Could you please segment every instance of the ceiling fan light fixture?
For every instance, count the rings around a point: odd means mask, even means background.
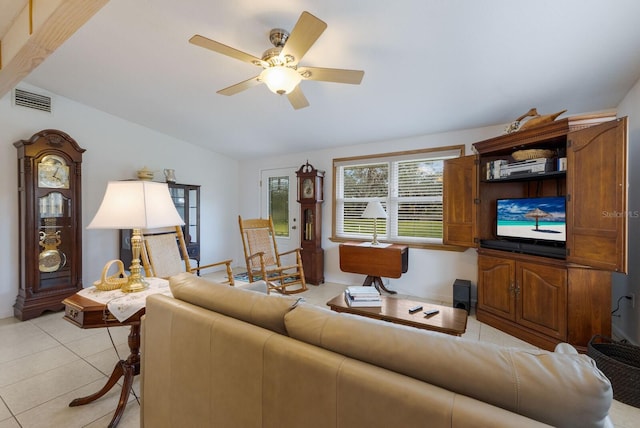
[[[293,68],[282,66],[275,66],[264,69],[258,79],[265,83],[272,92],[280,95],[287,94],[293,91],[302,79],[299,73]]]
[[[308,12],[303,11],[290,33],[284,29],[278,28],[270,30],[269,39],[274,47],[264,51],[260,58],[197,34],[190,38],[189,42],[195,45],[262,68],[259,75],[240,82],[216,92],[226,96],[233,95],[262,83],[266,85],[271,92],[281,95],[287,95],[288,100],[295,110],[307,107],[309,103],[298,84],[303,80],[307,80],[355,84],[360,84],[365,71],[315,67],[299,66],[300,61],[317,40],[327,27],[326,23]]]

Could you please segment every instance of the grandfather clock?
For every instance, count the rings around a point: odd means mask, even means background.
[[[296,172],[298,181],[298,201],[301,206],[301,237],[302,259],[306,282],[316,285],[324,283],[324,256],[322,246],[322,217],[323,187],[324,171],[319,171],[307,162]]]
[[[49,129],[36,133],[28,140],[23,140],[13,143],[18,152],[19,234],[20,267],[19,276],[19,292],[14,305],[14,316],[21,320],[32,319],[47,310],[55,311],[63,309],[62,300],[82,289],[82,261],[81,166],[83,150],[76,141],[64,132]]]

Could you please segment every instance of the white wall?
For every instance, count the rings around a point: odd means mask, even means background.
[[[259,176],[262,170],[289,167],[295,165],[295,169],[308,161],[318,169],[326,171],[325,186],[325,201],[323,205],[323,248],[325,252],[325,281],[358,285],[365,276],[345,273],[339,270],[338,244],[329,240],[332,224],[332,159],[336,158],[450,145],[466,144],[466,154],[471,154],[471,143],[501,135],[504,127],[501,125],[490,127],[377,142],[256,160],[243,161],[240,166],[245,173],[240,178],[240,185],[244,196],[240,202],[240,213],[246,217],[260,216],[259,205],[253,202],[260,200]],[[635,293],[637,301],[635,310],[624,299],[621,303],[620,317],[613,317],[614,333],[635,343],[640,343],[640,241],[640,217],[635,213],[640,213],[640,169],[633,167],[640,164],[640,80],[618,107],[618,116],[629,116],[629,259],[629,275],[615,274],[612,292],[614,307],[619,296]],[[399,279],[389,279],[389,287],[402,293],[445,301],[452,301],[451,287],[455,278],[471,280],[472,284],[472,301],[476,301],[477,259],[476,251],[471,249],[462,253],[432,250],[410,249],[409,271]]]
[[[329,240],[332,218],[332,159],[336,158],[450,145],[465,144],[470,155],[473,142],[500,135],[504,127],[498,126],[377,142],[240,162],[159,133],[58,96],[54,96],[54,114],[49,114],[12,106],[10,93],[0,100],[0,237],[0,318],[12,316],[18,288],[18,257],[17,156],[13,142],[26,138],[43,129],[54,128],[66,132],[85,149],[83,168],[83,282],[88,287],[98,277],[105,262],[118,256],[118,239],[116,231],[84,230],[96,211],[109,180],[134,178],[136,169],[146,166],[154,170],[174,167],[178,182],[202,185],[202,260],[207,262],[232,257],[236,266],[242,266],[242,253],[237,225],[237,214],[253,218],[260,214],[260,176],[262,170],[295,166],[294,170],[307,161],[326,172],[323,212],[323,247],[325,251],[325,279],[332,282],[356,284],[363,280],[363,276],[340,272],[337,245]],[[410,249],[409,271],[400,278],[389,280],[389,287],[403,293],[451,302],[451,286],[456,278],[472,280],[474,301],[477,268],[475,249],[462,252]],[[640,210],[640,171],[632,166],[640,164],[640,82],[638,82],[618,107],[619,116],[629,115],[629,210],[631,214]],[[633,292],[640,299],[640,267],[637,262],[640,251],[640,217],[629,215],[629,275],[614,275],[613,302],[620,296]],[[640,343],[640,301],[634,311],[623,300],[619,318],[614,318],[614,331],[636,343]],[[22,88],[40,93],[47,92],[22,84]],[[160,173],[155,180],[163,180]]]
[[[325,201],[323,205],[323,241],[322,246],[325,252],[325,281],[349,284],[361,284],[365,276],[341,272],[339,268],[338,244],[329,240],[332,224],[332,191],[333,187],[332,166],[333,158],[356,156],[452,145],[466,145],[465,154],[472,154],[471,143],[502,134],[504,126],[493,126],[484,128],[376,142],[344,147],[337,147],[320,151],[279,156],[267,159],[241,161],[240,168],[247,173],[242,175],[240,185],[244,196],[240,202],[240,212],[242,216],[252,218],[260,215],[259,206],[253,202],[260,200],[260,171],[267,169],[285,168],[293,166],[297,169],[308,160],[315,168],[326,171],[324,185]],[[409,270],[399,279],[389,279],[389,287],[401,293],[452,302],[452,285],[455,279],[468,279],[473,283],[472,300],[475,300],[475,288],[477,272],[477,256],[474,248],[463,252],[428,250],[410,248],[409,253]]]
[[[11,94],[6,94],[0,101],[0,219],[0,318],[13,316],[13,305],[18,292],[19,277],[18,230],[17,151],[12,143],[22,139],[27,139],[40,130],[51,128],[66,132],[86,151],[83,156],[82,173],[83,282],[86,288],[98,279],[105,262],[118,257],[119,238],[117,231],[85,229],[95,214],[104,194],[107,181],[135,178],[135,171],[145,166],[153,170],[175,169],[178,183],[201,184],[201,220],[202,262],[211,262],[232,257],[237,254],[240,242],[236,225],[238,200],[237,175],[237,161],[162,134],[58,96],[53,95],[53,114],[12,106]],[[21,88],[44,94],[43,90],[22,84]],[[156,175],[156,181],[163,181],[164,176],[160,173]]]
[[[627,299],[620,300],[619,317],[613,317],[613,331],[618,335],[629,340],[633,343],[640,344],[640,297],[640,170],[638,166],[640,162],[640,79],[629,92],[618,107],[618,116],[628,116],[629,133],[628,138],[629,191],[628,196],[628,267],[628,275],[614,275],[613,290],[613,308],[614,310],[620,297],[634,293],[636,297],[635,309]]]

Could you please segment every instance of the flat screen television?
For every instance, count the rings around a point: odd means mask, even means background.
[[[566,239],[566,197],[541,197],[510,199],[497,199],[497,236],[504,239],[551,245],[564,246]]]

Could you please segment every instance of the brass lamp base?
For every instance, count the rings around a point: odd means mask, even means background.
[[[142,291],[148,288],[149,285],[141,274],[141,268],[139,259],[133,259],[132,264],[130,268],[131,273],[126,284],[121,287],[121,291],[125,293],[130,293]]]
[[[143,291],[149,287],[149,284],[142,277],[138,280],[134,279],[130,275],[129,280],[126,284],[121,287],[121,291],[124,293],[130,293]]]
[[[141,230],[134,228],[132,232],[131,244],[132,248],[132,255],[133,257],[130,269],[130,275],[126,284],[121,287],[121,291],[125,293],[139,292],[147,289],[149,285],[141,274],[142,268],[140,264],[140,256],[142,240]]]

